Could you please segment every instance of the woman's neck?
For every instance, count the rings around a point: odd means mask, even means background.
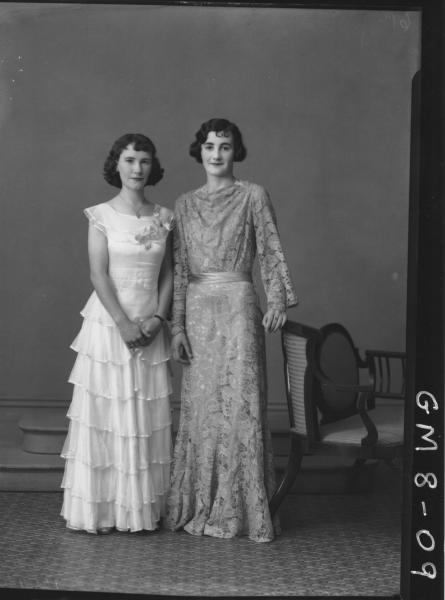
[[[139,207],[145,204],[149,203],[149,200],[145,198],[143,191],[139,191],[122,188],[118,195],[123,201],[135,207]]]
[[[206,187],[209,192],[215,192],[220,190],[233,184],[236,178],[232,175],[225,177],[217,177],[207,176],[207,182]]]

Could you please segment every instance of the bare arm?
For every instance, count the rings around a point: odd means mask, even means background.
[[[90,222],[88,236],[88,249],[90,269],[90,277],[97,295],[108,312],[118,327],[121,335],[124,341],[127,345],[133,343],[141,337],[141,332],[138,326],[129,319],[120,305],[110,280],[108,272],[108,264],[109,260],[106,236]]]
[[[172,253],[172,234],[169,233],[166,243],[166,250],[160,272],[159,279],[158,305],[157,312],[161,317],[166,318],[170,308],[172,298],[173,286],[173,276]]]
[[[166,249],[159,275],[158,282],[158,304],[156,314],[162,318],[154,317],[146,318],[141,324],[141,331],[152,341],[162,326],[162,319],[166,319],[168,314],[172,298],[173,284],[172,249],[171,232],[166,239]]]

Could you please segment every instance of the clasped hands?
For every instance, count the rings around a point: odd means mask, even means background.
[[[129,320],[119,326],[120,333],[125,343],[130,350],[135,350],[141,347],[145,347],[151,344],[162,327],[162,321],[157,317],[150,317],[145,319],[139,319],[134,322]]]

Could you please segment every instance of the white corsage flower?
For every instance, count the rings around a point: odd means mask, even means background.
[[[158,221],[155,222],[145,227],[138,233],[134,237],[137,242],[145,247],[146,251],[150,249],[154,240],[160,240],[163,236],[163,229]]]

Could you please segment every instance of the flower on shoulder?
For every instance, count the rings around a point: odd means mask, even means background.
[[[150,249],[153,241],[158,240],[164,237],[163,233],[163,229],[159,221],[157,219],[155,222],[150,224],[146,226],[134,236],[134,239],[140,244],[144,246],[146,250]]]

